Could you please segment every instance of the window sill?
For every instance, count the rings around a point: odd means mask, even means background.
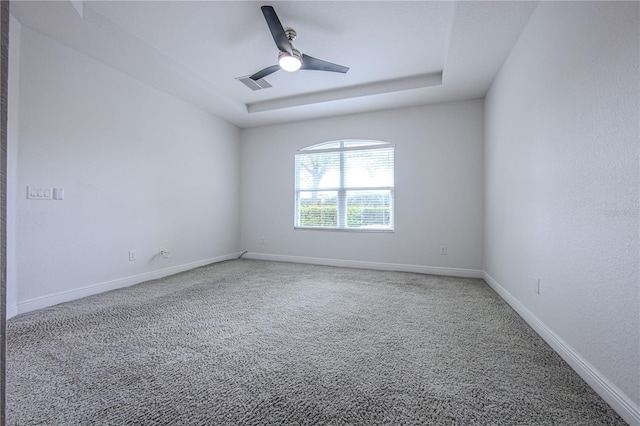
[[[367,233],[393,233],[396,231],[393,229],[359,228],[339,228],[317,227],[295,227],[294,225],[294,230],[298,231],[299,230],[322,231],[344,232]]]

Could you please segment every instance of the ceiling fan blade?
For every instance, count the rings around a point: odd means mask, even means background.
[[[279,65],[274,65],[266,68],[250,76],[250,80],[251,79],[255,81],[259,80],[277,71],[281,68],[280,67]]]
[[[342,66],[319,59],[303,54],[302,57],[302,62],[301,69],[310,70],[328,71],[333,72],[346,73],[349,69],[349,67]]]
[[[279,50],[285,52],[292,54],[292,49],[291,44],[288,39],[285,32],[283,27],[275,11],[272,6],[262,6],[261,9],[274,40]]]

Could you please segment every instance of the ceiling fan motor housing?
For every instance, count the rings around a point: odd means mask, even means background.
[[[285,34],[287,38],[290,42],[292,42],[296,39],[297,35],[296,31],[294,29],[290,28],[285,28]]]

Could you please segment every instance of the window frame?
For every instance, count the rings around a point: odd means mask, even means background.
[[[309,146],[298,150],[294,156],[294,230],[313,230],[347,232],[384,233],[395,233],[395,153],[396,145],[392,143],[383,141],[366,139],[344,139],[325,142]],[[346,187],[345,182],[345,166],[344,153],[355,151],[369,151],[392,148],[393,158],[392,164],[393,172],[393,186],[366,187]],[[385,191],[389,190],[389,227],[379,228],[347,228],[347,191]],[[339,187],[316,189],[299,189],[296,162],[298,155],[311,154],[331,153],[332,152],[340,152],[340,165],[339,169],[340,177]],[[300,193],[325,192],[337,192],[337,227],[319,226],[299,226]],[[339,143],[339,147],[321,148],[324,146]],[[354,142],[361,145],[349,146],[344,145]],[[371,144],[363,144],[369,142]]]

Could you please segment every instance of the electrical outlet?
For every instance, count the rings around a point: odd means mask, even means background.
[[[441,245],[443,246],[440,246],[440,255],[446,255],[447,253],[447,247],[445,245]]]
[[[137,258],[136,251],[134,250],[130,250],[129,253],[129,261],[135,261]]]

